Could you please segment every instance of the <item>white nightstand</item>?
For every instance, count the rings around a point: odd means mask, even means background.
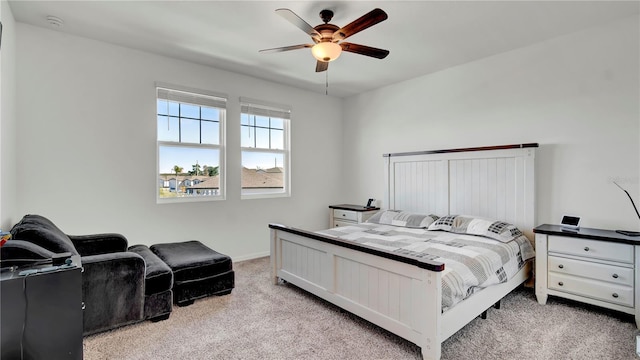
[[[559,225],[545,225],[534,228],[536,247],[536,282],[535,289],[538,302],[544,306],[549,295],[562,297],[635,315],[637,328],[640,328],[640,259],[640,239],[626,236],[609,230],[582,228],[576,231],[564,231]]]
[[[367,207],[358,205],[344,204],[340,204],[338,205],[330,205],[330,226],[331,228],[335,227],[352,225],[364,222],[381,209],[377,207]]]

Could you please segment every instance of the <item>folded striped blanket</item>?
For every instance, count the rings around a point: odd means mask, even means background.
[[[512,241],[503,242],[482,236],[451,233],[442,231],[430,231],[420,228],[413,228],[368,223],[334,228],[317,232],[322,234],[397,253],[410,257],[416,257],[445,263],[445,269],[442,273],[442,308],[443,312],[483,288],[508,281],[512,277],[522,268],[527,260],[535,256],[534,250],[529,240],[523,235],[515,237]]]

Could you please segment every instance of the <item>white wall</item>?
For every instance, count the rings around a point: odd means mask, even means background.
[[[626,195],[610,181],[615,179],[626,188],[640,206],[639,57],[639,18],[635,16],[624,20],[575,33],[521,49],[501,54],[349,98],[345,101],[344,170],[348,197],[345,201],[358,201],[370,197],[383,198],[383,153],[536,142],[540,144],[537,154],[537,223],[557,223],[563,213],[582,215],[584,227],[640,229],[640,223]]]
[[[638,17],[573,34],[355,96],[345,101],[241,75],[17,23],[3,37],[1,56],[1,198],[0,219],[5,227],[27,212],[48,216],[66,232],[76,234],[109,231],[124,233],[133,245],[197,239],[237,260],[268,253],[268,222],[277,222],[312,229],[327,227],[329,203],[363,203],[368,197],[384,198],[382,153],[530,142],[541,143],[538,152],[537,195],[538,223],[556,222],[564,212],[583,216],[583,226],[636,229],[640,227],[626,196],[610,182],[616,178],[640,203],[639,58]],[[155,204],[155,80],[229,94],[227,201],[162,205]],[[240,200],[239,137],[237,104],[239,95],[293,105],[293,121],[292,198]],[[2,2],[3,25],[9,8]],[[16,95],[6,89],[17,83]]]
[[[15,155],[16,151],[16,94],[15,31],[15,23],[11,9],[6,1],[0,1],[0,19],[3,25],[2,37],[0,49],[0,229],[7,231],[17,219],[18,215],[17,209],[16,182],[17,176],[16,159]]]
[[[67,233],[119,232],[128,237],[130,244],[148,244],[196,239],[217,250],[232,256],[235,260],[269,254],[268,223],[273,222],[313,229],[327,228],[328,224],[328,205],[340,200],[340,174],[334,171],[342,156],[339,147],[329,146],[341,132],[342,100],[253,78],[19,23],[17,29],[18,184],[17,190],[19,214],[37,213],[48,217]],[[227,201],[156,205],[156,147],[155,86],[156,81],[228,94],[227,127]],[[292,105],[292,194],[291,198],[240,200],[240,159],[239,96]]]

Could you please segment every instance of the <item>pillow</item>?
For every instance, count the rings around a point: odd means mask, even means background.
[[[434,221],[438,219],[438,216],[434,215],[425,215],[395,210],[383,210],[385,211],[380,211],[366,221],[368,223],[373,223],[391,225],[410,228],[428,228]]]
[[[20,222],[13,226],[10,232],[13,239],[28,241],[55,253],[70,252],[76,256],[78,253],[75,247],[67,235],[48,219],[39,215],[34,215],[28,214],[23,217]]]
[[[524,234],[515,226],[506,222],[477,217],[461,215],[450,215],[439,218],[429,226],[428,230],[442,230],[455,233],[462,234],[478,235],[488,237],[503,242],[508,242]]]
[[[445,216],[441,217],[432,223],[428,228],[428,230],[438,230],[451,231],[453,226],[454,220],[456,219],[457,215],[447,215],[449,216]]]

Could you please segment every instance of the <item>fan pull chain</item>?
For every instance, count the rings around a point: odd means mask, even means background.
[[[325,86],[326,84],[325,91],[325,95],[328,96],[328,68],[325,72],[326,80]]]

